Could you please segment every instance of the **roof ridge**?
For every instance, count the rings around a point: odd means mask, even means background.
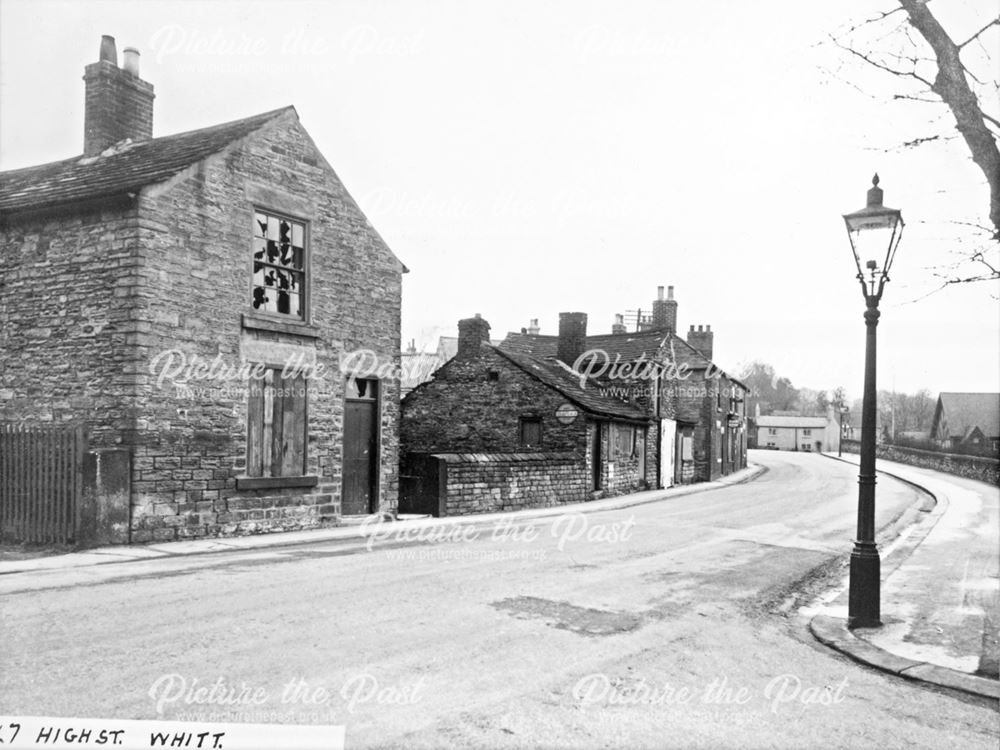
[[[288,111],[293,111],[297,114],[294,105],[286,105],[279,108],[256,114],[219,123],[160,136],[136,142],[135,145],[139,145],[169,139],[189,136],[199,132],[214,130],[220,130],[259,119],[262,125],[268,121]]]
[[[132,141],[132,147],[140,147],[146,144],[187,136],[199,132],[230,127],[257,119],[261,119],[261,126],[271,119],[290,110],[295,111],[294,105],[287,105],[280,108],[261,113],[216,124],[177,132],[138,141]],[[50,168],[59,164],[77,162],[85,158],[94,158],[81,153],[72,156],[38,164],[6,170],[0,170],[0,175],[9,176],[20,172]],[[113,147],[129,139],[124,139],[111,146]]]
[[[81,155],[47,164],[0,172],[0,212],[28,211],[129,193],[149,185],[167,180],[190,166],[225,150],[249,137],[264,127],[291,113],[299,122],[293,105],[251,116],[192,130],[134,142],[120,141],[100,154],[91,156]]]

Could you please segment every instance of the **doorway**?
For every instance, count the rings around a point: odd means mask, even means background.
[[[379,432],[378,407],[378,381],[373,379],[348,378],[346,391],[343,441],[343,478],[342,515],[360,515],[373,513],[377,511],[379,454],[378,437]]]

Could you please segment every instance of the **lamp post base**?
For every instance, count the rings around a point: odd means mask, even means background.
[[[881,626],[880,615],[880,558],[875,542],[855,541],[850,561],[849,606],[847,625],[849,629]]]

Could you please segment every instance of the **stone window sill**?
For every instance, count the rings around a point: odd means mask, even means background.
[[[238,490],[247,490],[270,489],[305,487],[312,487],[318,484],[318,476],[300,476],[296,477],[236,477],[236,485]]]
[[[247,329],[261,330],[309,338],[320,338],[320,330],[315,326],[301,321],[287,320],[282,320],[251,313],[242,313],[242,328]]]

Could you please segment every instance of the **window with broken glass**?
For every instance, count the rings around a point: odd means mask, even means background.
[[[287,316],[294,319],[305,320],[305,240],[305,223],[259,210],[254,215],[253,246],[253,274],[252,307],[256,311]]]

